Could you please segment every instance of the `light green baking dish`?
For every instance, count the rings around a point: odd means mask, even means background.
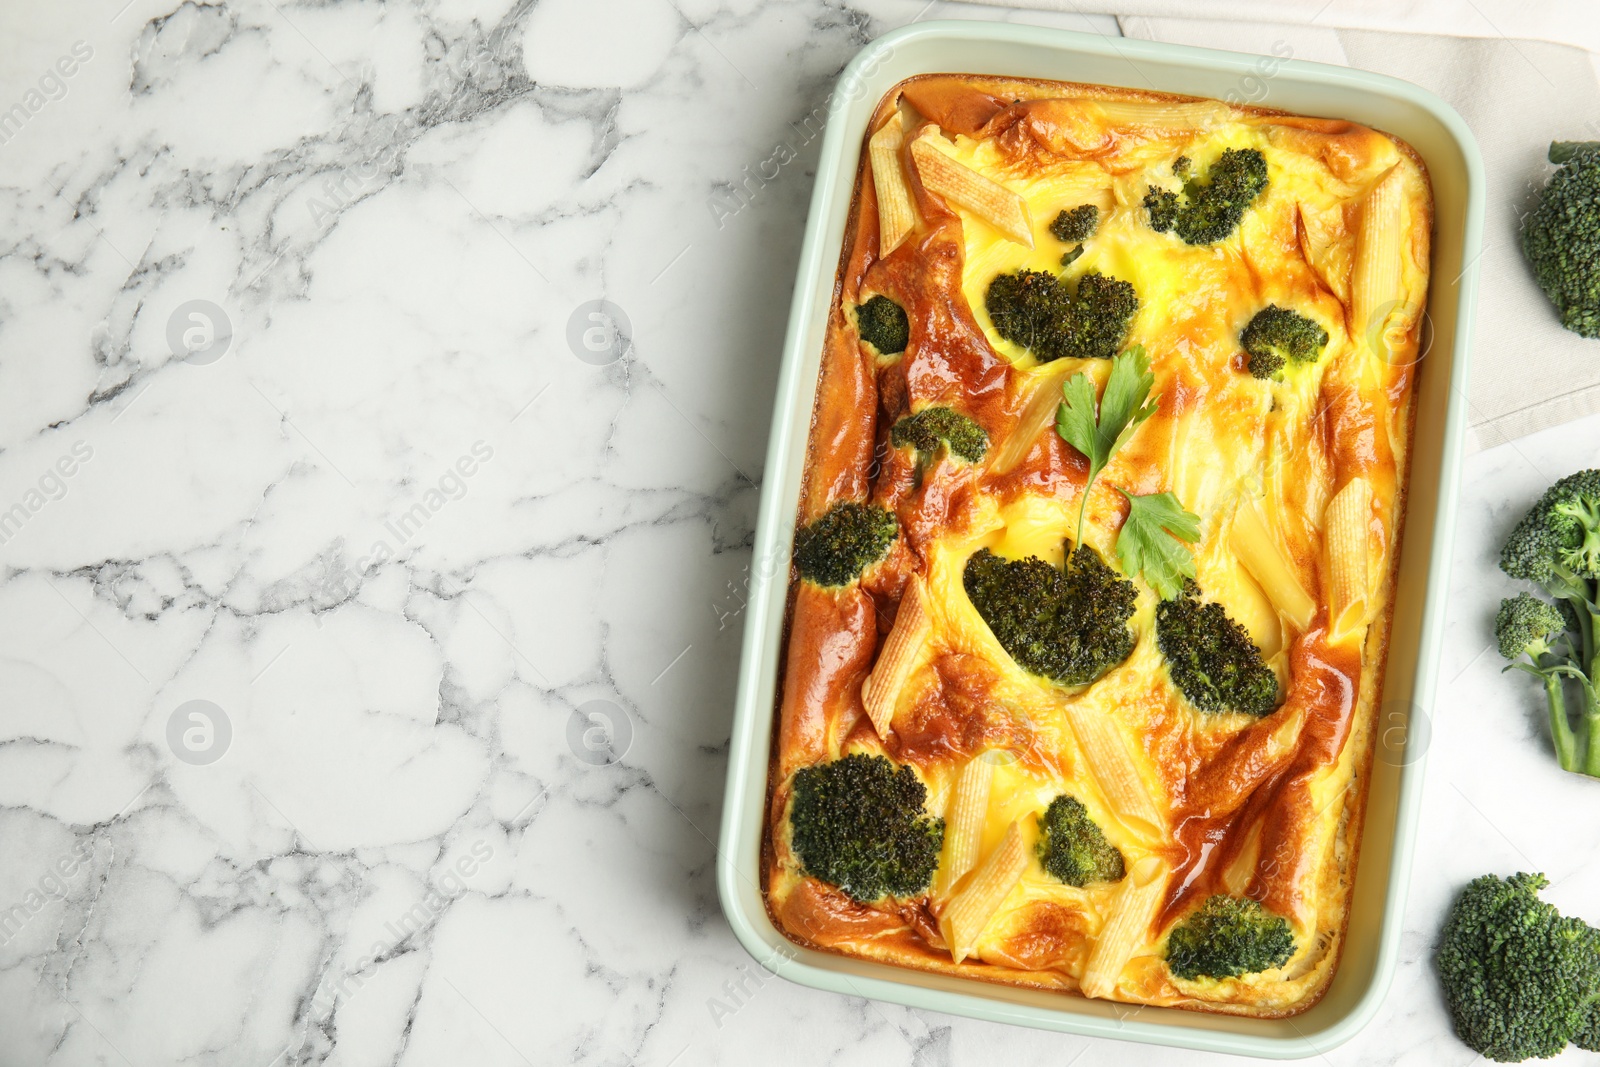
[[[845,69],[827,103],[827,122],[787,330],[761,498],[716,873],[722,906],[738,939],[759,962],[784,978],[816,988],[966,1016],[1082,1035],[1274,1058],[1312,1057],[1348,1039],[1371,1019],[1390,985],[1396,962],[1418,819],[1429,717],[1434,705],[1466,412],[1467,366],[1484,204],[1484,173],[1476,144],[1461,118],[1442,100],[1406,82],[1353,69],[1008,24],[946,21],[918,24],[889,33],[865,47]],[[883,94],[904,78],[931,71],[1074,80],[1249,102],[1302,114],[1350,119],[1395,135],[1412,144],[1428,166],[1437,207],[1428,313],[1434,334],[1419,376],[1409,499],[1387,673],[1364,834],[1342,963],[1323,1001],[1292,1020],[1259,1020],[1160,1008],[1141,1008],[936,975],[801,948],[788,941],[771,923],[760,888],[760,856],[791,545],[827,316],[866,122]]]

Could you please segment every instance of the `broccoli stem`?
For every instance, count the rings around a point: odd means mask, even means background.
[[[1600,777],[1600,696],[1593,681],[1600,676],[1600,652],[1595,649],[1595,636],[1600,633],[1600,614],[1595,609],[1593,583],[1584,583],[1589,589],[1585,604],[1576,605],[1583,632],[1584,656],[1587,677],[1580,679],[1585,699],[1581,735],[1576,741],[1581,741],[1584,749],[1581,772],[1589,776]],[[1571,768],[1563,759],[1562,766],[1570,770],[1579,770],[1577,756],[1574,751]]]
[[[1569,722],[1565,702],[1563,677],[1560,673],[1551,672],[1543,676],[1548,703],[1551,732],[1559,764],[1563,770],[1574,771],[1578,769],[1576,738]],[[1597,747],[1591,745],[1591,756]],[[1592,707],[1592,701],[1587,701],[1588,705]]]

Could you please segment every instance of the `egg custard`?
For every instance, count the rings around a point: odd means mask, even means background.
[[[798,519],[763,864],[768,909],[788,937],[809,946],[912,968],[1112,1000],[1273,1017],[1304,1012],[1325,992],[1339,960],[1359,848],[1398,559],[1433,210],[1427,172],[1407,144],[1352,123],[1092,85],[934,74],[902,82],[880,105],[866,136],[827,329]]]

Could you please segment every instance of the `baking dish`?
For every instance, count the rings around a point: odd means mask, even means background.
[[[828,102],[828,118],[785,345],[761,501],[718,861],[718,887],[730,924],[751,955],[786,978],[820,988],[980,1018],[1086,1035],[1277,1058],[1313,1056],[1347,1039],[1371,1018],[1387,989],[1397,956],[1423,774],[1427,716],[1433,703],[1466,403],[1464,391],[1484,193],[1481,162],[1470,134],[1454,111],[1431,94],[1394,79],[1342,68],[1012,25],[934,21],[898,30],[868,45],[845,70]],[[760,889],[760,851],[791,542],[829,304],[865,126],[881,95],[906,77],[932,71],[1070,80],[1237,100],[1302,114],[1350,119],[1398,136],[1416,148],[1431,172],[1436,208],[1432,285],[1427,306],[1433,336],[1416,390],[1416,425],[1404,545],[1365,830],[1342,964],[1324,999],[1293,1019],[1265,1020],[1124,1005],[943,977],[797,947],[772,926]]]

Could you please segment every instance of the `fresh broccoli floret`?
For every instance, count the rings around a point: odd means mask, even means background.
[[[1250,357],[1248,368],[1253,376],[1263,379],[1273,377],[1291,360],[1298,363],[1312,363],[1320,358],[1329,340],[1329,333],[1318,323],[1291,310],[1272,304],[1254,315],[1241,334],[1241,343]]]
[[[1287,921],[1252,899],[1215,894],[1171,931],[1167,940],[1167,963],[1173,975],[1186,981],[1204,978],[1223,979],[1281,967],[1292,957],[1295,949],[1294,937]]]
[[[1529,662],[1514,662],[1506,669],[1519,669],[1539,677],[1545,686],[1553,742],[1561,768],[1600,777],[1600,703],[1594,683],[1600,680],[1600,611],[1594,606],[1600,602],[1600,470],[1589,469],[1563,478],[1551,487],[1512,531],[1501,553],[1500,566],[1507,575],[1535,583],[1557,601],[1554,610],[1527,594],[1504,602],[1496,619],[1497,638],[1507,659],[1518,660],[1525,654]],[[1576,682],[1583,696],[1582,710],[1577,729],[1572,728],[1565,705],[1565,679]],[[1554,626],[1546,628],[1543,648],[1523,640],[1525,632],[1552,623],[1551,610],[1559,614],[1561,637]]]
[[[790,819],[792,847],[806,874],[836,886],[857,902],[870,903],[885,896],[910,897],[925,891],[936,868],[944,836],[944,819],[923,814],[927,790],[910,766],[897,766],[886,757],[854,753],[837,760],[801,769],[794,774]]]
[[[896,447],[910,447],[927,456],[931,456],[938,451],[941,443],[945,444],[953,455],[972,463],[980,462],[987,450],[989,442],[988,434],[977,422],[947,407],[929,407],[913,415],[906,416],[897,421],[891,431],[891,443]]]
[[[894,514],[882,508],[851,502],[840,502],[796,534],[794,559],[802,577],[822,586],[842,586],[858,578],[865,569],[883,559],[898,533],[898,524]]]
[[[1586,1050],[1600,1052],[1600,1001],[1596,1001],[1590,1008],[1584,1020],[1571,1038],[1571,1043]]]
[[[1152,185],[1144,200],[1152,229],[1161,232],[1172,231],[1189,245],[1212,244],[1231,236],[1243,215],[1268,184],[1267,166],[1262,152],[1254,149],[1227,149],[1212,163],[1204,178],[1186,177],[1181,195]]]
[[[1040,835],[1037,851],[1043,867],[1052,876],[1069,885],[1083,887],[1092,883],[1115,882],[1121,880],[1126,872],[1124,858],[1121,851],[1107,841],[1101,828],[1090,818],[1084,805],[1074,797],[1063,794],[1057,796],[1038,819]]]
[[[1536,895],[1549,883],[1539,874],[1515,874],[1507,880],[1489,874],[1472,881],[1456,900],[1441,933],[1435,960],[1458,1037],[1470,1047],[1494,1061],[1511,1062],[1557,1055],[1581,1031],[1587,1040],[1592,1009],[1600,997],[1600,935],[1578,919],[1566,918]]]
[[[1495,630],[1500,655],[1509,660],[1517,660],[1525,654],[1536,663],[1551,650],[1550,641],[1565,631],[1566,621],[1561,613],[1554,605],[1524,592],[1513,598],[1503,599],[1496,617]]]
[[[1127,623],[1134,613],[1136,594],[1135,585],[1104,563],[1095,549],[1081,545],[1069,556],[1067,568],[1059,569],[1034,556],[1012,562],[982,548],[969,559],[964,570],[964,586],[970,600],[1008,654],[1026,670],[1065,685],[1088,684],[1128,657],[1135,644],[1135,635]]]
[[[857,324],[860,338],[874,347],[885,356],[903,352],[909,341],[909,324],[906,312],[899,304],[881,295],[876,295],[857,308]]]
[[[1120,348],[1140,303],[1132,284],[1092,271],[1081,276],[1074,293],[1065,280],[1048,273],[1026,270],[997,275],[987,289],[985,305],[998,335],[1030,350],[1041,363],[1061,358],[1112,358]]]
[[[1570,475],[1553,484],[1511,533],[1501,553],[1500,568],[1509,576],[1549,586],[1553,583],[1584,593],[1579,584],[1600,578],[1600,470],[1590,469]]]
[[[1099,219],[1099,207],[1093,204],[1086,204],[1067,210],[1062,210],[1049,226],[1050,231],[1058,240],[1068,243],[1076,243],[1085,241],[1095,232]]]
[[[1552,143],[1549,161],[1562,164],[1549,180],[1534,211],[1523,220],[1522,247],[1540,287],[1556,307],[1563,327],[1587,338],[1600,337],[1600,144]]]
[[[1271,713],[1277,703],[1278,685],[1274,672],[1263,662],[1261,652],[1243,626],[1229,617],[1219,602],[1200,603],[1197,586],[1190,580],[1182,594],[1158,604],[1156,614],[1157,643],[1175,685],[1194,707],[1207,712],[1239,712],[1258,717]]]

